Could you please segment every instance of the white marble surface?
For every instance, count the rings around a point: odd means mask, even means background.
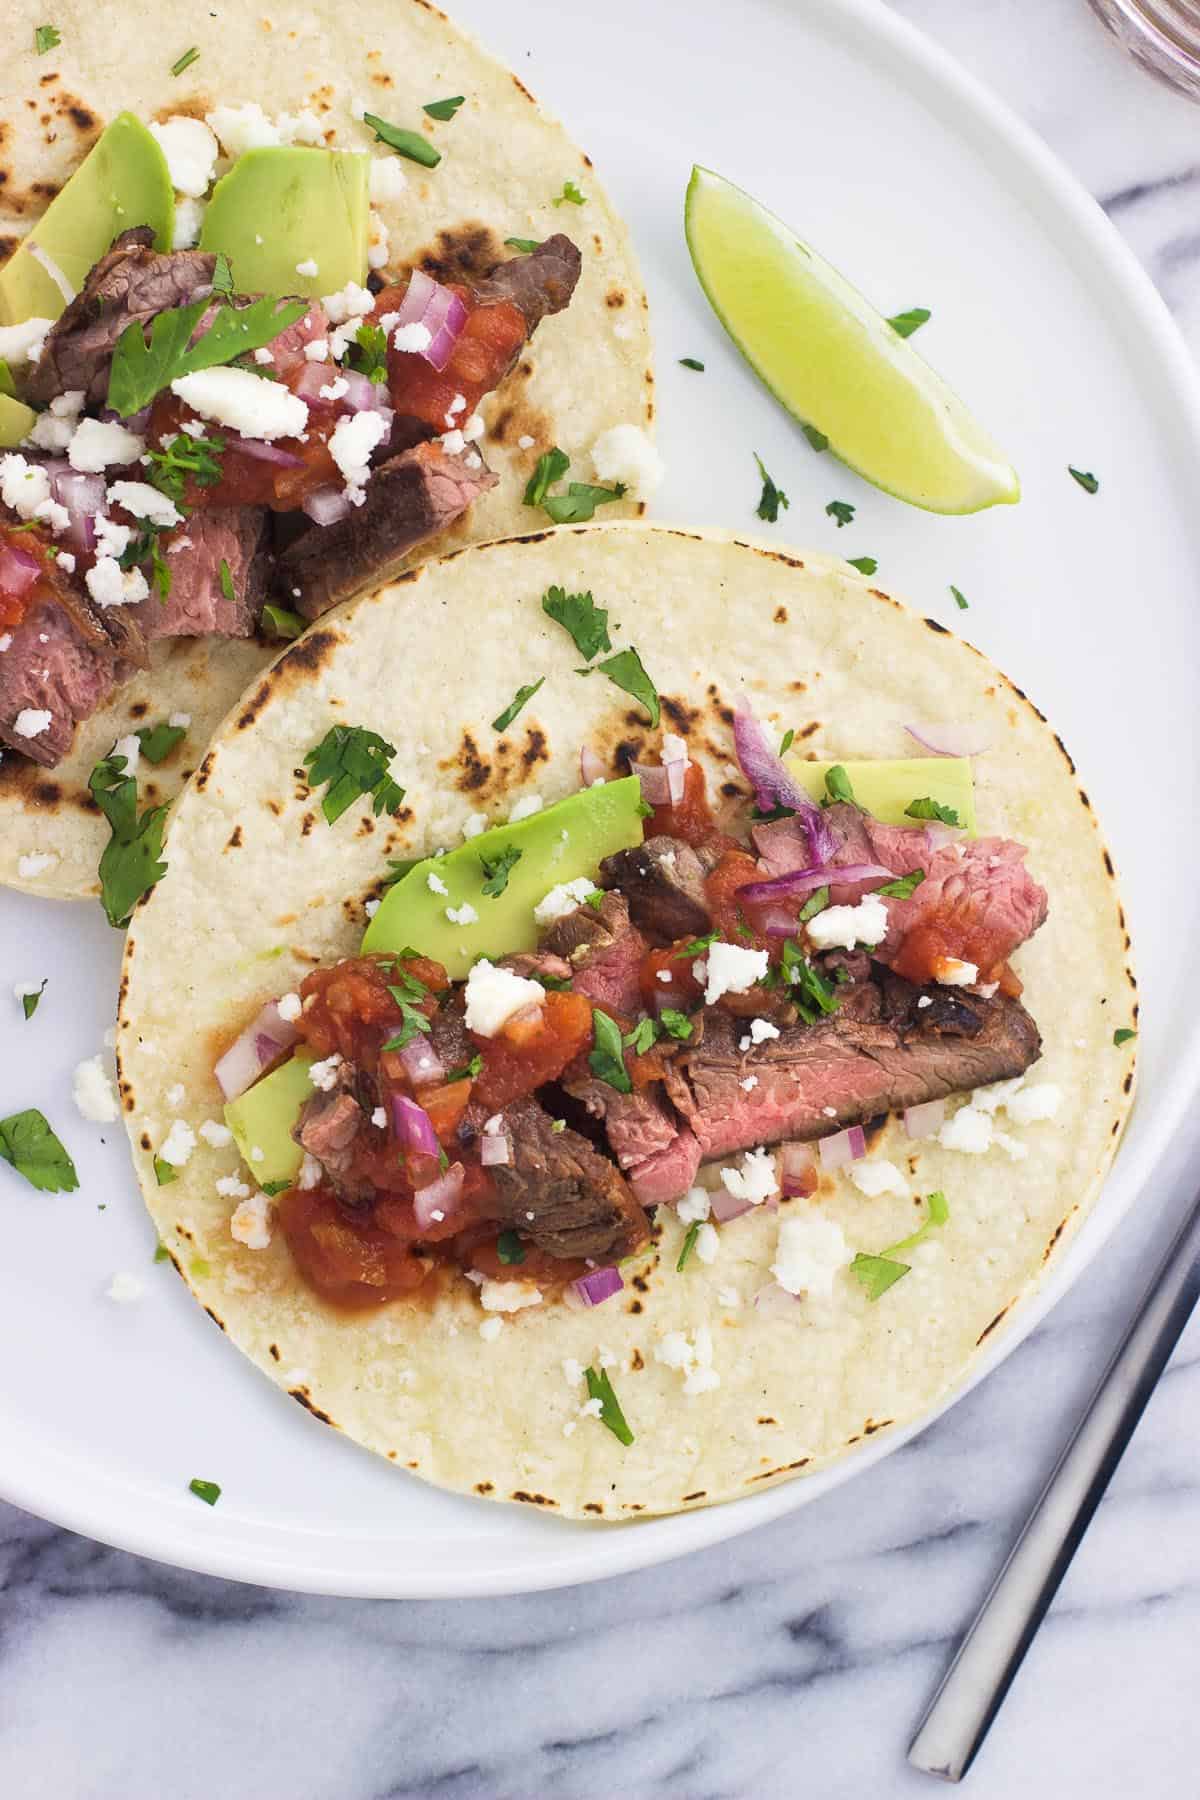
[[[651,1573],[573,1591],[475,1603],[372,1603],[296,1598],[173,1571],[93,1544],[0,1505],[0,1794],[18,1800],[382,1799],[404,1795],[460,1800],[611,1796],[913,1796],[932,1788],[904,1765],[905,1743],[962,1627],[990,1580],[1189,1194],[1200,1129],[1178,1142],[1170,1170],[1065,1303],[986,1384],[872,1476],[767,1529]],[[1195,1796],[1200,1758],[1200,1711],[1193,1702],[1200,1614],[1200,1462],[1188,1415],[1200,1406],[1200,1326],[1186,1336],[976,1768],[969,1789],[981,1800]],[[1111,212],[1195,344],[1200,344],[1200,113],[1136,72],[1094,24],[1083,0],[901,0],[900,8],[997,88],[1039,130]]]

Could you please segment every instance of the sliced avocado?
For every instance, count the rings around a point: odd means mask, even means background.
[[[583,877],[596,878],[602,858],[642,843],[641,788],[636,775],[579,791],[523,820],[494,827],[441,857],[424,859],[403,875],[388,892],[363,937],[362,952],[399,952],[409,947],[442,963],[452,979],[464,979],[478,956],[496,957],[535,948],[540,934],[532,910],[553,887]],[[501,895],[484,895],[485,867],[510,848],[521,851]],[[468,903],[478,915],[477,921],[455,925],[446,912]],[[430,889],[430,874],[447,892]]]
[[[203,220],[200,248],[228,256],[238,291],[318,297],[366,280],[367,266],[369,156],[365,153],[296,146],[269,146],[247,151],[215,186]],[[297,272],[315,264],[316,275]]]
[[[314,1092],[309,1072],[313,1058],[305,1052],[298,1052],[223,1108],[226,1123],[233,1133],[240,1152],[257,1183],[262,1186],[295,1179],[303,1159],[303,1151],[290,1135],[302,1105]],[[256,1149],[263,1152],[261,1159],[252,1155]]]
[[[32,428],[38,415],[18,400],[0,391],[0,449],[11,449],[21,444]]]
[[[906,809],[914,800],[930,798],[955,811],[969,836],[977,835],[971,763],[968,759],[932,757],[842,763],[858,805],[884,823],[911,827],[922,822],[906,815]],[[826,798],[825,776],[834,764],[805,761],[793,754],[784,758],[787,767],[815,801]]]
[[[163,151],[144,124],[127,111],[112,120],[78,168],[0,272],[0,326],[36,317],[55,319],[63,312],[67,298],[31,251],[35,243],[53,261],[73,289],[80,290],[91,267],[105,253],[118,233],[135,226],[148,226],[154,231],[156,249],[169,250],[173,242],[174,194]]]
[[[0,357],[0,395],[15,396],[16,391],[10,367],[6,360]]]

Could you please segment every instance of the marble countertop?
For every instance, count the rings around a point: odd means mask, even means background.
[[[297,1597],[182,1573],[94,1544],[0,1504],[0,1794],[23,1800],[204,1800],[216,1795],[313,1800],[529,1800],[529,1796],[809,1796],[822,1800],[933,1792],[903,1761],[908,1738],[964,1626],[992,1578],[1190,1194],[1200,1126],[1179,1141],[1158,1185],[1062,1305],[1004,1366],[923,1436],[876,1469],[787,1520],[652,1572],[573,1590],[482,1602],[378,1603]],[[1200,1407],[1200,1325],[1185,1337],[969,1782],[976,1800],[1193,1796],[1200,1759],[1200,1715],[1192,1695],[1200,1620],[1200,1464],[1188,1413]],[[899,8],[992,84],[1048,141],[1102,203],[1155,279],[1189,339],[1200,346],[1199,113],[1127,64],[1079,0],[899,0]]]

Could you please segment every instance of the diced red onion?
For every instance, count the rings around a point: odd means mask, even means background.
[[[691,761],[687,752],[686,744],[668,734],[668,743],[679,743],[679,748],[669,750],[664,747],[662,762],[667,774],[670,804],[674,806],[682,803],[686,788],[686,773]]]
[[[233,435],[229,440],[230,447],[252,458],[282,467],[295,468],[303,466],[303,458],[294,452],[288,451],[275,444],[256,439]]]
[[[37,581],[42,568],[38,558],[25,548],[7,541],[0,543],[0,592],[15,598],[21,598]]]
[[[312,408],[335,408],[339,403],[327,395],[322,395],[320,390],[345,377],[346,373],[335,362],[308,362],[291,383],[292,391]]]
[[[67,305],[71,304],[77,293],[59,266],[40,244],[31,238],[28,243],[31,256],[40,264],[59,291]]]
[[[907,1136],[912,1139],[919,1139],[935,1135],[940,1129],[946,1117],[946,1104],[944,1099],[938,1099],[910,1107],[904,1110],[903,1120]]]
[[[790,808],[800,817],[808,834],[814,864],[827,864],[837,848],[834,835],[821,810],[792,777],[770,745],[744,694],[735,713],[733,726],[736,754],[743,772],[753,785],[759,810],[766,812],[780,806]]]
[[[663,766],[632,763],[631,771],[639,777],[644,801],[651,806],[667,806],[671,800],[667,770]]]
[[[403,1094],[394,1093],[391,1098],[393,1121],[397,1140],[404,1149],[421,1153],[437,1158],[440,1151],[440,1146],[431,1120],[423,1108],[415,1101]]]
[[[480,1158],[481,1165],[485,1167],[506,1166],[511,1163],[511,1143],[504,1132],[485,1133],[479,1138]]]
[[[339,376],[347,385],[347,389],[341,400],[347,410],[354,413],[368,411],[390,416],[392,411],[387,384],[373,381],[360,371],[342,368]]]
[[[591,1271],[571,1284],[575,1291],[586,1304],[594,1306],[611,1297],[623,1289],[623,1280],[616,1266],[605,1266]]]
[[[301,504],[302,511],[319,526],[323,527],[337,522],[349,515],[352,503],[343,489],[327,486],[316,490],[305,497]]]
[[[94,516],[104,509],[106,486],[103,474],[79,472],[64,464],[55,468],[50,477],[52,497],[68,510],[67,538],[75,549],[89,554],[94,548],[95,540]]]
[[[866,1156],[865,1134],[861,1126],[856,1125],[830,1136],[820,1139],[817,1146],[822,1166],[832,1169],[840,1168]]]
[[[816,1191],[818,1184],[818,1175],[815,1156],[811,1145],[807,1143],[791,1142],[783,1144],[781,1152],[781,1185],[783,1194],[788,1197],[809,1196]]]
[[[418,1225],[425,1228],[449,1218],[458,1210],[463,1192],[465,1173],[462,1163],[455,1163],[435,1180],[414,1192],[413,1200],[414,1211]]]
[[[606,775],[605,765],[598,752],[585,744],[580,751],[580,766],[581,782],[584,787],[589,787],[599,780],[605,779]]]
[[[136,413],[124,416],[111,407],[104,407],[99,410],[98,416],[104,423],[116,423],[129,430],[140,435],[144,435],[148,426],[153,406],[148,405]],[[194,333],[192,342],[197,341]]]
[[[292,1047],[298,1036],[295,1024],[282,1018],[275,1001],[270,1001],[259,1013],[218,1061],[214,1068],[214,1076],[226,1100],[233,1100],[250,1087],[264,1070]]]
[[[720,1223],[726,1223],[741,1216],[752,1209],[752,1204],[749,1200],[733,1195],[723,1185],[710,1193],[710,1209],[712,1217]]]
[[[877,879],[886,882],[894,879],[893,871],[881,865],[867,864],[850,864],[842,867],[824,866],[798,870],[738,888],[735,893],[742,902],[757,905],[799,896],[826,885]]]
[[[444,369],[467,318],[466,307],[457,294],[436,282],[423,270],[415,268],[397,317],[397,327],[415,323],[422,324],[431,333],[431,342],[419,354],[439,372]]]
[[[424,1034],[418,1033],[398,1054],[408,1076],[415,1086],[429,1086],[440,1082],[444,1079],[445,1071],[444,1065]]]
[[[932,754],[945,757],[968,758],[982,754],[989,748],[991,740],[977,728],[959,724],[939,724],[919,721],[904,724],[905,731]]]

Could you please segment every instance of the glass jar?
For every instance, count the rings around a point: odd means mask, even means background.
[[[1130,53],[1145,68],[1177,90],[1193,98],[1200,98],[1200,3],[1196,0],[1090,0],[1093,9]]]

